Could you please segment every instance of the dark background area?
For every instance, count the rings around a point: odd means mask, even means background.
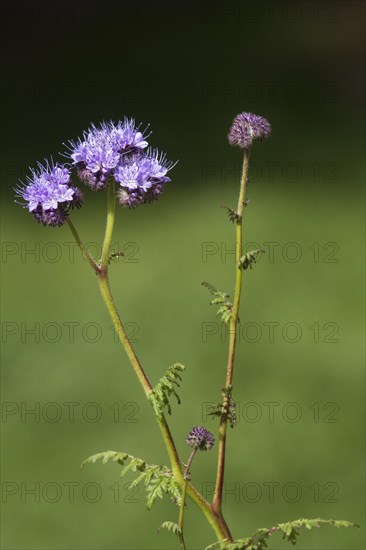
[[[226,516],[235,536],[243,537],[260,527],[300,517],[334,517],[362,523],[364,515],[364,484],[362,460],[364,445],[364,293],[364,48],[365,4],[360,1],[268,1],[139,2],[79,1],[58,2],[6,1],[2,3],[3,28],[1,205],[2,221],[2,326],[3,472],[3,549],[173,548],[176,541],[169,533],[155,533],[162,520],[175,520],[176,510],[166,501],[147,513],[142,492],[133,496],[119,479],[117,466],[91,467],[80,473],[78,466],[85,456],[107,449],[123,450],[157,463],[167,460],[153,419],[124,356],[112,336],[92,275],[77,254],[71,259],[68,229],[42,229],[14,200],[13,188],[38,161],[65,151],[62,143],[80,136],[90,123],[131,116],[152,128],[151,144],[166,151],[169,159],[180,159],[162,199],[152,206],[120,212],[114,240],[136,255],[113,266],[112,283],[123,317],[137,333],[136,348],[154,384],[171,363],[181,360],[188,368],[181,392],[182,406],[174,408],[171,424],[183,461],[187,458],[183,438],[192,425],[203,423],[215,432],[218,426],[202,417],[205,402],[218,400],[228,345],[223,335],[204,336],[204,323],[218,323],[200,282],[206,279],[232,294],[233,271],[227,251],[233,248],[233,229],[219,205],[235,206],[241,162],[241,150],[229,147],[226,136],[234,115],[247,110],[264,116],[273,124],[270,140],[253,147],[249,192],[251,202],[245,225],[246,242],[273,243],[273,260],[268,252],[245,278],[241,322],[254,324],[239,345],[235,389],[242,420],[230,435]],[[364,525],[359,530],[335,531],[328,529],[301,535],[299,549],[364,549]],[[104,222],[105,196],[87,192],[84,208],[72,218],[85,241],[100,243]],[[213,541],[212,534],[192,505],[187,510],[188,548],[201,548]],[[215,468],[215,452],[198,458],[193,474],[198,487],[213,480]],[[86,403],[98,403],[104,414],[95,423],[80,412]],[[81,491],[87,483],[98,483],[103,495],[95,503]],[[301,326],[301,339],[292,343],[283,330],[288,322]],[[43,406],[55,402],[63,415],[52,423]],[[82,330],[89,323],[97,323],[103,334],[94,340]],[[69,419],[65,402],[80,402],[74,423]],[[62,331],[59,339],[43,330],[51,321]],[[266,331],[269,322],[280,323],[273,342]],[[279,403],[273,423],[269,419],[267,402]],[[79,323],[72,342],[65,326],[70,322]],[[78,483],[73,502],[66,490],[70,482]],[[272,500],[267,492],[269,482],[278,487]],[[40,498],[25,493],[25,487],[36,487]],[[287,547],[280,539],[271,541],[271,548]],[[33,406],[39,411],[34,417],[23,412]],[[285,416],[300,410],[296,423]],[[213,243],[213,253],[207,257],[207,243]],[[120,417],[115,419],[115,403],[119,403]],[[40,337],[26,332],[33,326]],[[51,482],[49,495],[41,490]],[[296,501],[293,489],[302,488]],[[114,483],[119,483],[117,503]]]

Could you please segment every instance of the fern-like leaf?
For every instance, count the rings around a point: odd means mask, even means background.
[[[160,379],[158,383],[153,389],[149,397],[149,399],[154,409],[156,416],[160,419],[162,418],[164,409],[166,407],[169,415],[171,412],[171,407],[169,399],[172,394],[176,399],[178,404],[182,403],[176,390],[180,385],[182,379],[179,373],[185,371],[185,366],[180,363],[175,363],[167,370],[164,376]]]
[[[222,539],[219,541],[217,541],[213,543],[208,546],[206,546],[204,550],[215,550],[220,548],[224,548],[223,544],[227,542],[229,540],[227,539]]]
[[[154,476],[152,476],[149,482],[146,486],[147,508],[150,510],[155,502],[157,498],[163,499],[164,494],[169,494],[174,501],[177,501],[181,496],[179,487],[174,477],[172,477],[172,473],[167,469],[164,471],[155,472]]]
[[[277,525],[271,528],[261,528],[256,530],[251,537],[237,540],[225,546],[226,550],[263,550],[267,548],[267,541],[272,534],[278,532],[282,534],[283,538],[295,545],[300,534],[300,529],[305,528],[309,530],[326,525],[334,526],[338,528],[359,527],[358,525],[348,521],[318,518],[316,519],[300,519],[290,522],[277,524]],[[222,545],[227,541],[223,540],[206,547],[206,550],[213,550],[217,548],[222,548]]]
[[[261,249],[257,249],[259,250],[255,250],[248,252],[240,258],[239,263],[239,267],[241,267],[245,270],[249,268],[252,269],[254,264],[256,263],[257,259],[261,254],[265,253],[265,250]]]
[[[233,304],[228,300],[229,296],[227,293],[217,290],[214,286],[209,283],[205,281],[201,284],[207,288],[210,294],[215,297],[210,301],[210,305],[214,305],[217,304],[221,306],[219,308],[216,316],[220,316],[222,321],[226,324],[228,324],[232,316],[232,312]]]
[[[130,471],[139,473],[130,486],[132,488],[143,482],[146,491],[147,507],[150,511],[157,498],[163,498],[164,494],[170,495],[172,501],[176,503],[180,502],[181,494],[179,486],[170,469],[164,466],[148,464],[143,460],[127,453],[112,451],[108,451],[94,454],[82,462],[81,468],[88,464],[94,464],[100,459],[103,465],[109,462],[116,462],[122,466],[121,477],[126,475]]]
[[[241,221],[241,218],[235,210],[231,208],[224,206],[220,206],[226,210],[230,221],[234,223],[237,223]]]
[[[166,529],[169,531],[171,531],[178,536],[179,536],[183,533],[182,532],[178,524],[175,523],[170,521],[166,521],[162,523],[158,529],[158,533],[160,530],[161,529]]]

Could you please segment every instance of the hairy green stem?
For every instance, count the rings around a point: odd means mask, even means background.
[[[179,538],[182,550],[186,550],[186,548],[183,530],[184,513],[184,509],[186,497],[187,482],[188,481],[184,480],[182,488],[182,498],[180,510],[179,515],[178,525],[180,530],[179,533]]]
[[[178,524],[180,531],[180,537],[182,548],[182,550],[185,550],[185,546],[183,530],[184,516],[185,503],[186,497],[187,485],[189,477],[189,470],[193,460],[197,451],[197,448],[194,448],[189,458],[184,471],[183,478],[184,479],[182,489],[182,494],[180,508]]]
[[[114,182],[110,181],[108,189],[108,198],[107,217],[105,233],[102,251],[101,264],[102,273],[103,272],[107,273],[108,269],[109,262],[110,248],[112,238],[114,223],[114,219],[115,205],[116,197],[114,187]]]
[[[228,388],[232,386],[234,367],[236,345],[238,316],[239,311],[242,283],[242,275],[243,271],[239,261],[242,256],[242,221],[245,204],[245,198],[248,176],[249,154],[249,150],[245,148],[244,155],[242,173],[240,185],[240,190],[237,209],[237,216],[235,224],[236,239],[235,256],[235,266],[236,272],[235,289],[232,313],[230,321],[230,328],[229,332],[230,336],[225,387]],[[222,514],[222,495],[225,469],[226,443],[228,419],[229,396],[225,394],[223,405],[223,411],[220,418],[219,439],[218,460],[216,482],[212,507],[220,517]]]
[[[114,302],[109,283],[108,273],[110,246],[112,237],[114,222],[115,198],[115,192],[112,184],[110,184],[108,194],[108,207],[107,220],[103,245],[102,250],[102,257],[100,267],[94,260],[90,261],[87,255],[89,262],[98,275],[99,288],[103,299],[112,320],[115,330],[142,387],[147,398],[149,398],[153,388],[130,342]],[[185,490],[188,495],[201,510],[214,531],[218,540],[224,540],[233,541],[228,527],[222,515],[218,515],[204,497],[187,481]],[[180,485],[183,486],[184,482],[184,478],[181,463],[167,422],[163,414],[162,418],[156,417],[168,454],[173,474]],[[84,248],[78,235],[74,227],[70,222],[69,226],[73,235],[85,255]]]

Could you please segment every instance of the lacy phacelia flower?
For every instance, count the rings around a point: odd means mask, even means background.
[[[151,202],[158,199],[163,190],[164,184],[172,180],[165,174],[176,164],[166,160],[165,154],[159,155],[158,150],[149,150],[145,152],[124,155],[119,166],[115,169],[114,177],[120,187],[118,194],[120,204],[132,208],[138,206],[139,204]]]
[[[39,223],[50,226],[58,226],[62,225],[66,222],[69,210],[75,207],[78,208],[82,205],[83,195],[79,189],[71,185],[71,175],[69,169],[63,165],[57,164],[50,164],[47,162],[45,166],[38,164],[38,170],[31,169],[31,176],[27,177],[27,182],[16,188],[17,195],[27,202],[25,205]]]
[[[142,132],[139,130],[140,126],[136,127],[133,119],[125,118],[123,122],[119,121],[116,125],[112,122],[104,122],[98,127],[92,125],[90,129],[84,133],[83,138],[76,143],[70,141],[69,151],[68,155],[72,160],[77,169],[79,178],[95,191],[104,190],[108,183],[108,177],[113,177],[115,168],[119,165],[123,156],[130,153],[134,153],[142,150],[148,146],[146,131]]]
[[[214,446],[215,439],[212,433],[207,430],[204,427],[199,426],[192,428],[185,440],[188,445],[199,450],[203,450],[205,451],[210,449]]]
[[[271,127],[268,121],[263,117],[250,113],[243,112],[237,115],[234,120],[230,129],[228,136],[229,143],[232,145],[237,145],[244,149],[250,148],[255,139],[262,140],[268,138],[271,131]]]
[[[68,155],[72,160],[77,170],[79,178],[94,190],[98,191],[107,188],[109,182],[114,180],[117,184],[118,199],[121,205],[132,208],[144,203],[148,203],[158,199],[163,191],[164,184],[171,180],[166,174],[175,164],[167,161],[165,156],[154,149],[145,150],[149,144],[146,140],[149,136],[146,129],[140,132],[140,126],[136,126],[134,119],[125,118],[123,122],[120,121],[116,124],[112,122],[104,122],[98,127],[92,126],[77,143],[70,142]]]

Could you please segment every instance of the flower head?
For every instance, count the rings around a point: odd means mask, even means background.
[[[166,174],[175,164],[168,162],[164,154],[160,154],[156,149],[146,149],[148,145],[147,139],[150,135],[147,130],[141,131],[140,125],[136,126],[134,119],[126,118],[116,124],[112,122],[104,122],[99,126],[92,125],[89,129],[77,143],[70,142],[68,155],[76,168],[79,178],[91,188],[97,191],[105,189],[108,185],[109,181],[113,180],[117,183],[119,203],[123,206],[134,208],[141,204],[151,202],[158,199],[162,193],[164,184],[171,180]]]
[[[77,168],[79,178],[96,191],[103,190],[107,185],[109,177],[114,175],[114,171],[125,154],[142,150],[148,146],[146,131],[140,132],[140,126],[136,127],[134,119],[125,118],[123,122],[119,121],[116,125],[112,121],[104,122],[98,127],[92,125],[87,132],[84,132],[83,139],[79,139],[77,143],[71,141],[69,145],[69,151],[68,156],[72,159],[73,163]]]
[[[31,176],[27,176],[27,182],[16,188],[17,195],[26,202],[25,206],[32,213],[36,221],[44,225],[55,226],[63,225],[67,219],[69,210],[75,207],[78,208],[82,205],[83,196],[80,190],[71,184],[71,175],[69,169],[62,164],[46,162],[45,166],[39,163],[37,170],[31,169]]]
[[[119,185],[119,191],[118,193],[120,204],[133,208],[143,203],[148,203],[159,198],[163,190],[164,184],[171,181],[166,174],[175,164],[166,160],[165,154],[161,154],[156,150],[147,150],[149,151],[125,155],[122,159],[120,164],[116,169],[113,176]]]
[[[197,426],[192,428],[192,429],[188,434],[185,440],[188,445],[196,449],[205,451],[210,449],[213,447],[215,440],[213,434],[201,426]]]
[[[271,131],[271,127],[268,121],[263,117],[250,113],[242,112],[235,117],[229,132],[228,137],[230,145],[237,145],[244,149],[250,148],[254,140],[262,140],[268,138]]]

